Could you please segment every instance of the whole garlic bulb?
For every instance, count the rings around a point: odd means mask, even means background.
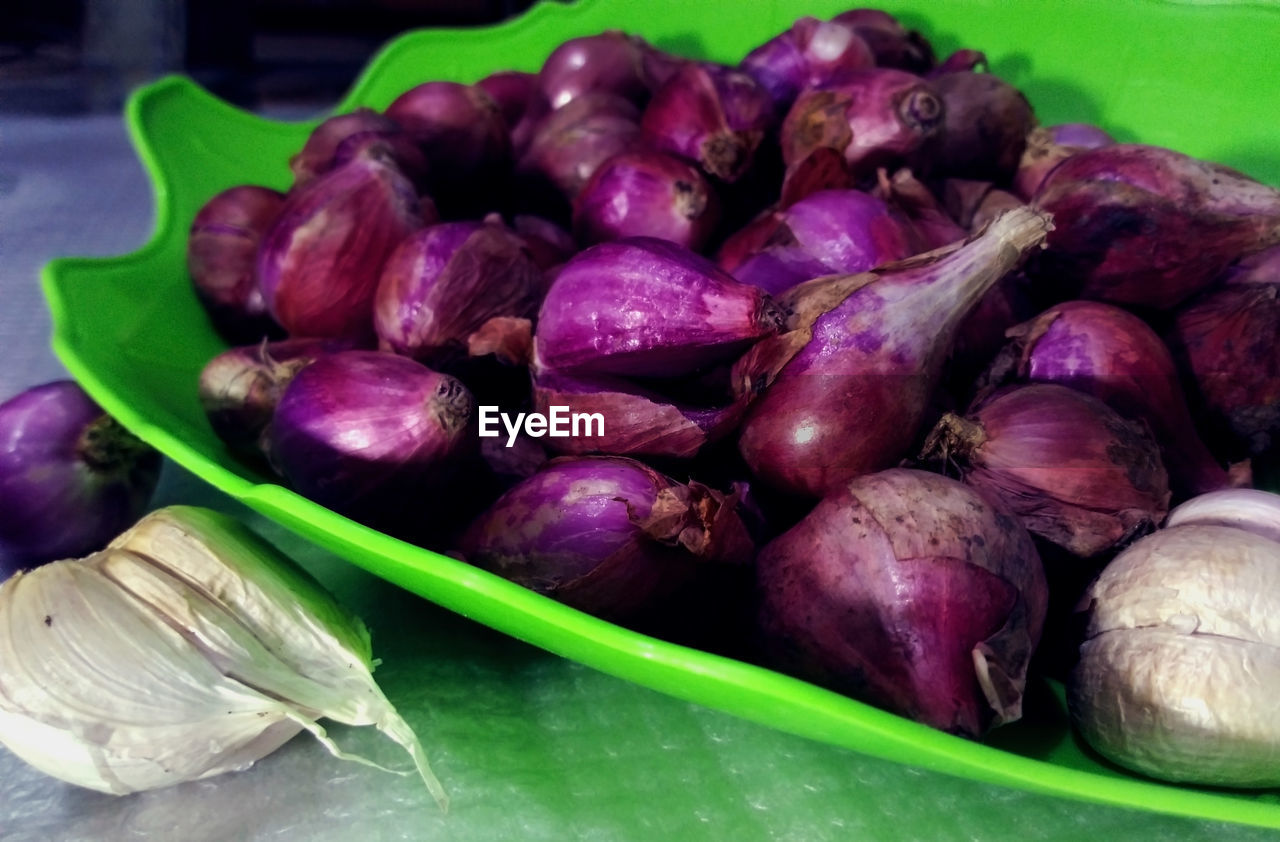
[[[1089,614],[1086,636],[1068,690],[1069,709],[1081,734],[1096,751],[1118,764],[1162,780],[1234,787],[1272,787],[1280,785],[1280,558],[1280,544],[1256,534],[1228,526],[1194,524],[1164,529],[1137,541],[1107,566],[1083,597],[1082,606]]]
[[[322,587],[272,547],[231,518],[206,509],[174,506],[151,513],[101,551],[81,559],[58,561],[12,577],[0,586],[0,742],[33,766],[64,781],[107,793],[126,794],[247,768],[304,729],[314,734],[335,757],[371,763],[340,751],[316,720],[327,718],[350,725],[373,725],[408,751],[430,792],[443,806],[447,801],[416,736],[374,682],[368,632],[360,620],[343,609]]]

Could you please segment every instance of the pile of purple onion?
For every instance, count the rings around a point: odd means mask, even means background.
[[[616,30],[559,44],[536,73],[498,72],[471,85],[427,80],[378,111],[366,108],[324,120],[289,161],[294,183],[285,193],[245,184],[212,196],[191,225],[188,258],[196,293],[230,347],[203,370],[199,391],[213,429],[235,452],[311,499],[380,530],[458,557],[581,610],[651,632],[758,661],[952,733],[974,737],[1020,716],[1029,670],[1060,671],[1066,608],[1110,558],[1163,523],[1171,505],[1211,491],[1250,484],[1280,435],[1280,192],[1227,168],[1154,146],[1119,143],[1089,124],[1040,126],[1031,103],[971,49],[938,58],[926,37],[879,11],[858,8],[825,21],[804,17],[732,66],[682,58]]]

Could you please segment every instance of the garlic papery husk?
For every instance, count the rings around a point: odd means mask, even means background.
[[[1171,510],[1165,522],[1166,527],[1180,526],[1194,524],[1211,524],[1238,528],[1280,542],[1280,495],[1259,489],[1232,488],[1202,494],[1188,500]]]
[[[202,508],[174,506],[150,513],[101,552],[82,559],[57,562],[3,584],[0,595],[0,741],[36,767],[61,779],[102,791],[123,794],[246,768],[301,730],[311,731],[335,757],[371,763],[339,750],[316,720],[323,718],[355,726],[373,725],[408,751],[430,792],[443,806],[447,800],[414,733],[373,681],[370,639],[364,624],[282,554],[232,518]]]
[[[1259,788],[1280,786],[1280,711],[1275,702],[1280,690],[1280,543],[1234,527],[1194,524],[1165,529],[1141,539],[1115,558],[1088,589],[1081,604],[1088,613],[1087,632],[1068,690],[1068,707],[1081,734],[1095,750],[1119,765],[1164,780],[1220,786]]]

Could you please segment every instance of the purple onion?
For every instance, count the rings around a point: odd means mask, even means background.
[[[802,91],[828,82],[846,72],[872,68],[875,64],[875,57],[871,49],[850,25],[838,22],[824,22],[812,17],[802,17],[795,21],[793,26],[751,51],[740,63],[740,67],[755,78],[769,93],[774,102],[776,115],[784,114]]]
[[[835,82],[802,92],[784,118],[780,132],[783,161],[791,167],[818,149],[831,147],[843,155],[855,179],[873,176],[877,167],[896,168],[920,150],[943,129],[946,108],[941,97],[928,82],[908,72],[886,68],[879,68],[845,73]]]
[[[694,251],[701,250],[718,223],[721,209],[717,195],[697,167],[677,157],[656,150],[638,150],[618,154],[602,162],[574,200],[573,221],[574,232],[580,242],[589,244],[631,237],[653,237],[669,241]]]
[[[603,161],[613,156],[640,147],[640,111],[629,100],[599,91],[579,97],[567,106],[552,112],[539,125],[517,167],[517,173],[527,179],[533,178],[546,183],[563,197],[572,200]]]
[[[687,62],[655,93],[644,112],[641,123],[646,142],[655,148],[675,154],[698,164],[706,173],[727,182],[737,181],[752,165],[757,149],[774,124],[773,101],[767,92],[748,74],[722,65]]]
[[[513,130],[529,110],[536,97],[540,96],[538,84],[538,74],[516,71],[500,71],[485,77],[476,83],[476,87],[487,93],[497,106],[509,130]]]
[[[652,238],[633,238],[597,245],[579,253],[560,270],[546,296],[538,317],[535,345],[540,367],[574,374],[676,377],[735,358],[752,342],[777,332],[781,318],[767,295],[758,288],[739,283],[706,259],[675,244]]]
[[[456,550],[470,563],[591,614],[615,620],[629,620],[688,581],[698,563],[748,564],[755,549],[737,510],[739,493],[724,495],[698,483],[682,484],[632,459],[617,457],[567,457],[556,459],[500,497],[490,509],[473,522],[457,542]]]
[[[605,93],[615,95],[639,104],[649,95],[645,66],[647,47],[642,40],[619,31],[610,30],[598,34],[570,39],[557,46],[547,58],[538,75],[539,91],[553,109],[560,109],[588,93]]]
[[[1061,161],[1081,151],[1115,144],[1114,139],[1103,130],[1090,124],[1073,123],[1035,128],[1028,133],[1024,150],[1012,183],[1012,189],[1020,197],[1028,201],[1033,197],[1047,175]]]
[[[364,338],[373,335],[373,300],[383,264],[398,244],[422,226],[420,203],[411,184],[394,164],[377,156],[356,159],[317,178],[290,195],[273,226],[265,236],[257,257],[257,276],[272,316],[293,336]]]
[[[1173,358],[1162,340],[1142,319],[1112,305],[1087,301],[1072,301],[1056,305],[1030,321],[1009,330],[1011,342],[997,363],[997,379],[1057,383],[1095,396],[1126,417],[1147,423],[1161,449],[1162,459],[1176,491],[1185,497],[1229,487],[1229,477],[1200,439],[1185,400]]]
[[[375,158],[394,163],[413,184],[420,194],[424,222],[430,224],[439,217],[433,200],[423,192],[430,186],[430,169],[421,147],[404,131],[391,132],[359,132],[348,136],[339,143],[334,152],[330,169],[336,168],[358,158],[366,159]]]
[[[1033,205],[1053,214],[1055,227],[1044,253],[1027,269],[1066,297],[1084,298],[1166,311],[1212,283],[1238,256],[1280,243],[1280,192],[1239,172],[1160,147],[1131,144],[1116,144],[1083,151],[1063,160],[1047,176],[1034,197]]]
[[[924,250],[939,248],[967,238],[968,231],[959,225],[942,207],[937,198],[925,185],[916,178],[910,169],[902,168],[890,176],[882,168],[878,173],[878,182],[874,194],[896,209],[912,222]]]
[[[1045,216],[1023,208],[1000,218],[984,234],[950,250],[934,252],[927,258],[890,265],[879,271],[817,279],[787,293],[793,316],[784,335],[759,343],[735,365],[735,394],[759,393],[742,424],[738,449],[752,470],[767,486],[796,496],[819,497],[856,476],[894,466],[907,455],[925,420],[958,328],[977,302],[1043,240],[1049,222]]]
[[[390,255],[383,267],[374,302],[373,321],[382,348],[427,362],[439,361],[465,348],[467,337],[494,317],[530,318],[535,314],[545,288],[542,273],[525,252],[522,240],[500,223],[454,222],[428,227],[405,239]]]
[[[187,244],[187,264],[197,297],[206,310],[215,329],[229,342],[248,342],[277,333],[279,329],[268,313],[266,304],[255,275],[255,261],[260,242],[280,214],[285,202],[284,194],[268,188],[251,185],[241,185],[224,190],[205,203],[197,213],[190,228]]]
[[[576,242],[568,232],[552,221],[535,215],[517,214],[512,218],[512,226],[515,232],[523,241],[526,249],[534,263],[544,271],[564,263],[579,250]]]
[[[295,491],[346,516],[380,527],[397,524],[406,516],[427,517],[433,502],[447,497],[457,468],[475,449],[473,396],[456,378],[434,371],[410,359],[385,352],[353,350],[323,356],[297,373],[281,395],[269,432],[271,463]]]
[[[1241,260],[1225,273],[1218,285],[1179,308],[1165,337],[1195,395],[1196,407],[1204,414],[1206,430],[1212,432],[1215,446],[1232,458],[1264,455],[1280,440],[1280,247],[1273,247]]]
[[[493,186],[509,169],[511,162],[511,137],[499,107],[484,90],[476,86],[444,81],[433,81],[416,86],[403,93],[387,107],[384,113],[399,124],[419,144],[431,168],[431,193],[438,203],[457,206],[468,212],[476,208],[487,211],[485,189]]]
[[[1020,517],[1026,529],[1079,557],[1088,558],[1118,547],[1158,525],[1166,515],[1170,499],[1167,475],[1156,444],[1142,424],[1127,420],[1093,396],[1057,384],[1040,383],[999,390],[979,402],[963,417],[945,414],[926,441],[926,452],[959,466],[963,481],[990,499],[1000,500]]]
[[[1042,565],[1029,535],[1006,510],[954,480],[922,471],[894,469],[853,479],[837,488],[797,525],[762,548],[756,563],[760,637],[766,656],[779,669],[948,732],[976,738],[994,726],[1020,719],[1028,666],[1045,622],[1048,590]]]
[[[806,280],[827,274],[863,272],[881,264],[903,259],[922,250],[917,231],[905,217],[874,196],[855,190],[816,192],[778,214],[778,224],[769,234],[766,247],[741,262],[733,271],[734,278],[776,295]]]
[[[0,557],[15,569],[59,559],[79,557],[98,550],[142,515],[157,484],[161,465],[161,455],[127,431],[92,401],[74,381],[57,381],[33,387],[0,404]]]
[[[302,149],[290,159],[289,165],[294,177],[294,190],[357,155],[358,145],[371,142],[376,138],[388,144],[396,161],[415,184],[425,183],[426,162],[415,144],[396,121],[369,108],[362,107],[350,112],[325,119],[310,134]],[[356,136],[363,140],[351,142]]]
[[[270,422],[280,395],[298,371],[322,355],[355,348],[355,343],[349,340],[299,338],[235,347],[216,355],[202,369],[198,384],[198,393],[202,408],[216,434],[233,450],[256,456],[262,456],[262,436]]]
[[[534,410],[546,414],[550,413],[553,407],[564,407],[565,412],[587,416],[598,414],[602,420],[601,428],[580,429],[581,434],[547,439],[547,448],[562,454],[596,453],[632,456],[657,456],[684,459],[692,458],[705,446],[732,434],[750,398],[733,401],[726,397],[724,407],[695,407],[675,400],[657,391],[620,378],[605,376],[572,376],[546,370],[536,373],[533,386]]]
[[[783,216],[776,207],[770,207],[761,212],[743,227],[725,239],[718,250],[715,259],[718,266],[724,270],[731,273],[755,253],[767,247],[770,240],[783,224]]]
[[[831,21],[849,26],[865,42],[872,52],[876,66],[895,68],[922,75],[932,69],[935,63],[934,51],[928,40],[918,31],[908,30],[893,16],[879,9],[857,8],[836,15]]]
[[[1025,148],[1027,135],[1036,125],[1034,112],[1026,97],[1016,88],[998,77],[988,73],[958,72],[930,76],[929,85],[942,100],[944,116],[941,130],[932,141],[923,147],[917,161],[921,169],[934,177],[956,177],[1008,183],[1017,170]]]

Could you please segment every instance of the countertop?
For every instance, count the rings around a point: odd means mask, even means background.
[[[453,803],[441,813],[417,780],[338,760],[303,734],[247,771],[128,797],[115,797],[79,789],[44,776],[0,748],[0,838],[9,842],[57,840],[477,840],[917,840],[1073,840],[1098,837],[1155,840],[1245,840],[1274,838],[1273,832],[1092,805],[951,778],[800,739],[622,681],[498,634],[389,585],[295,537],[214,490],[172,463],[167,463],[153,505],[180,503],[207,506],[236,514],[311,570],[370,624],[380,685],[418,732]],[[68,376],[49,348],[50,319],[39,289],[39,267],[61,255],[108,255],[132,251],[144,243],[152,225],[151,191],[118,117],[35,118],[0,115],[0,401],[36,384]],[[371,730],[333,726],[329,731],[343,747],[403,770],[408,760]]]

